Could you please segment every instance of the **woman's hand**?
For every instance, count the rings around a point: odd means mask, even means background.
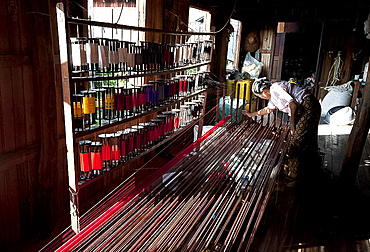
[[[242,110],[242,114],[245,115],[249,116],[247,117],[252,117],[256,116],[256,114],[254,111],[253,113],[248,111],[249,110]]]
[[[256,112],[250,112],[247,110],[242,110],[242,114],[245,115],[247,115],[249,117],[262,116],[270,113],[274,111],[276,109],[270,109],[267,107],[264,108]]]
[[[295,101],[293,101],[289,103],[289,105],[291,112],[291,135],[293,135],[295,131],[297,120],[298,114],[298,110],[299,104]]]

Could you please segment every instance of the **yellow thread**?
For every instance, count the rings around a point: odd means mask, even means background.
[[[95,97],[83,97],[83,108],[84,114],[88,114],[95,113]]]
[[[114,109],[114,96],[111,94],[107,94],[105,100],[105,108],[110,110]]]
[[[74,118],[82,118],[83,116],[83,110],[80,102],[77,102],[77,105],[76,102],[73,102],[74,114]]]

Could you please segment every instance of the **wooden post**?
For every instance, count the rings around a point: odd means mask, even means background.
[[[79,217],[78,194],[78,179],[77,172],[75,168],[74,147],[74,136],[73,132],[72,107],[70,82],[69,69],[71,69],[70,62],[72,61],[67,57],[71,57],[70,49],[68,44],[69,40],[68,27],[68,23],[66,26],[66,20],[64,12],[65,10],[63,4],[57,4],[58,12],[58,23],[59,41],[61,65],[63,89],[63,102],[65,122],[66,143],[67,151],[67,163],[69,184],[70,200],[71,228],[76,233],[80,232]]]
[[[220,121],[219,120],[219,109],[220,103],[219,105],[220,96],[221,88],[217,86],[216,89],[216,100],[217,98],[216,103],[216,122]]]
[[[225,101],[226,91],[227,87],[225,82],[223,85],[223,99],[222,97],[223,103],[222,118],[223,120],[225,117]]]
[[[237,104],[236,111],[236,121],[238,121],[239,105],[240,89],[241,83],[239,82],[238,81],[236,85],[237,91],[237,97],[236,95],[237,99],[236,104]]]
[[[346,189],[351,189],[355,184],[356,178],[361,157],[364,146],[368,135],[370,123],[370,71],[367,76],[367,81],[363,91],[363,97],[361,100],[359,111],[356,116],[355,121],[348,139],[348,143],[344,157],[340,177],[342,184]]]
[[[233,122],[233,100],[235,92],[235,87],[233,82],[232,86],[231,90],[232,88],[232,90],[230,94],[230,122]]]
[[[204,117],[206,113],[206,103],[207,95],[207,91],[204,91],[204,96],[205,96],[204,98],[203,107],[202,111],[203,109],[203,117],[201,120],[200,118],[199,124],[197,138],[198,140],[202,135],[203,127],[204,123]],[[196,149],[199,149],[199,145],[198,148]]]
[[[53,207],[52,205],[54,198],[57,179],[58,160],[57,156],[58,142],[57,117],[55,97],[56,98],[54,64],[54,51],[51,45],[53,39],[51,29],[50,5],[49,1],[42,2],[38,1],[33,1],[29,3],[31,10],[28,15],[30,24],[32,28],[32,37],[29,38],[32,40],[32,64],[35,95],[35,113],[39,121],[36,125],[40,141],[40,155],[37,173],[37,181],[31,181],[38,184],[35,212],[36,220],[36,228],[35,232],[39,232],[43,236],[49,236],[51,232],[51,226],[53,214]]]

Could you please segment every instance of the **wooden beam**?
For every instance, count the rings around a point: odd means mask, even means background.
[[[53,57],[54,53],[53,48],[50,44],[53,40],[51,29],[51,22],[56,22],[50,16],[50,2],[33,1],[29,3],[30,11],[27,17],[31,27],[30,34],[30,38],[32,42],[32,64],[35,98],[36,129],[39,135],[40,155],[37,171],[37,196],[35,209],[35,232],[38,232],[41,237],[46,237],[50,236],[52,230],[53,206],[58,185],[57,175],[58,163],[58,155],[57,151],[58,143],[55,91],[54,62]]]
[[[363,97],[361,100],[359,111],[357,114],[356,118],[349,137],[347,146],[343,161],[340,177],[343,186],[347,189],[353,188],[355,184],[358,168],[363,150],[368,135],[370,123],[370,71],[367,76],[367,81],[363,91]]]
[[[71,60],[67,61],[68,57],[71,57],[69,45],[67,41],[69,41],[68,25],[66,25],[65,6],[61,3],[57,5],[58,25],[60,54],[61,62],[61,70],[63,90],[63,98],[64,118],[66,139],[65,137],[67,152],[67,161],[68,175],[70,198],[70,213],[72,230],[76,233],[80,232],[78,194],[79,190],[78,185],[78,173],[76,170],[75,149],[73,129],[74,129],[72,117],[71,86],[71,77],[69,74],[71,67]]]

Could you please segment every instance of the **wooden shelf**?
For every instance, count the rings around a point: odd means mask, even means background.
[[[206,62],[194,64],[186,66],[176,68],[162,71],[151,72],[139,73],[125,75],[117,76],[92,76],[86,77],[76,76],[72,76],[71,78],[73,82],[95,81],[113,80],[124,79],[143,77],[150,76],[163,75],[184,71],[190,69],[199,67],[210,64],[212,62],[210,61],[206,61]],[[77,72],[80,73],[88,73],[87,71],[85,72]]]
[[[66,18],[66,21],[71,24],[82,25],[87,25],[103,27],[110,28],[128,30],[132,30],[146,32],[151,32],[160,34],[177,35],[208,35],[215,36],[217,32],[193,32],[171,31],[166,31],[158,29],[142,27],[124,25],[115,23],[110,23],[95,21],[84,19],[70,18]]]
[[[130,159],[123,163],[122,163],[115,167],[111,168],[111,170],[104,173],[92,179],[83,182],[79,180],[78,186],[79,184],[79,189],[81,189],[103,178],[108,175],[112,170],[123,169],[127,166],[128,166],[136,160],[148,154],[153,151],[154,151],[161,146],[171,141],[175,138],[177,137],[187,130],[193,127],[198,123],[201,118],[198,118],[185,127],[180,129],[179,129],[172,134],[168,136],[155,145],[142,152],[138,155]],[[135,169],[139,168],[141,167],[137,167]]]
[[[190,95],[184,97],[180,97],[180,98],[168,104],[159,107],[148,111],[145,113],[140,114],[127,118],[122,119],[122,120],[115,122],[99,127],[78,132],[75,133],[75,134],[76,141],[77,143],[79,138],[84,137],[97,132],[103,130],[116,126],[127,123],[131,121],[136,120],[144,116],[160,112],[167,108],[175,105],[180,103],[185,100],[190,99],[205,92],[206,90],[207,89],[202,89],[195,92]]]
[[[84,30],[88,26],[96,26],[116,29],[142,31],[143,32],[183,36],[194,35],[206,35],[207,42],[212,42],[210,54],[212,58],[215,32],[170,32],[157,29],[131,26],[73,18],[64,16],[58,20],[64,20],[57,25],[63,25],[66,31],[66,36],[65,41],[60,41],[61,47],[67,49],[63,52],[68,60],[68,64],[62,65],[63,93],[64,108],[66,135],[66,146],[72,155],[67,155],[67,162],[69,181],[69,188],[71,192],[75,192],[75,194],[70,194],[71,200],[71,218],[72,228],[77,234],[79,227],[78,211],[79,207],[76,203],[81,198],[86,201],[118,182],[129,174],[135,172],[136,168],[142,167],[143,161],[152,157],[158,148],[166,148],[165,144],[169,145],[171,141],[175,139],[188,129],[196,124],[199,120],[195,120],[189,125],[165,138],[157,144],[125,162],[113,168],[109,171],[87,181],[82,182],[79,178],[80,172],[78,168],[78,146],[75,144],[81,139],[92,138],[102,131],[113,131],[120,128],[128,127],[135,121],[147,120],[163,110],[180,103],[206,91],[206,89],[202,89],[184,97],[181,97],[157,108],[133,116],[112,121],[108,121],[108,124],[97,126],[93,128],[78,132],[74,132],[72,96],[73,85],[80,83],[92,81],[101,81],[118,80],[151,76],[167,75],[192,69],[211,64],[211,59],[206,61],[202,62],[199,57],[197,63],[158,71],[149,70],[145,71],[136,71],[118,72],[119,76],[115,73],[106,73],[111,76],[87,76],[95,71],[73,71],[71,42],[70,37],[70,28],[74,25],[80,25]],[[21,56],[18,60],[27,63],[29,59]],[[99,70],[94,72],[98,74]]]

